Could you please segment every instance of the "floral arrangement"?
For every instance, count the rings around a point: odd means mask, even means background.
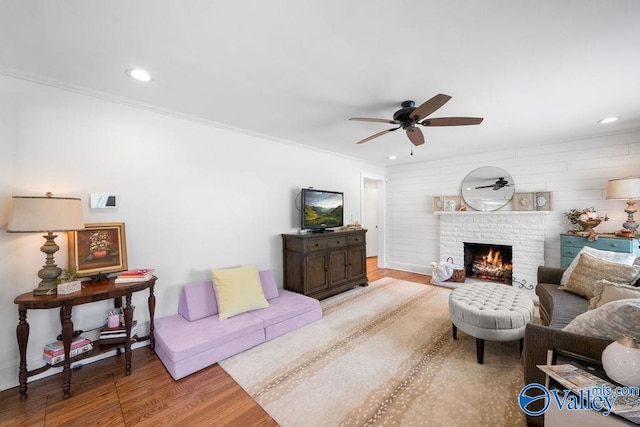
[[[593,221],[597,223],[596,226],[602,221],[606,221],[609,219],[606,215],[603,217],[598,215],[594,207],[590,207],[585,209],[579,210],[574,209],[564,212],[565,217],[573,224],[574,224],[577,231],[581,231],[584,227],[581,223],[585,223]]]
[[[102,230],[103,231],[98,231],[89,235],[89,248],[91,252],[97,251],[108,250],[111,244],[112,244],[109,233],[108,231]]]

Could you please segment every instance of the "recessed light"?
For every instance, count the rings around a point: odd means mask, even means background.
[[[136,69],[128,69],[126,72],[127,75],[136,80],[144,82],[147,82],[151,80],[151,78],[150,74],[146,71],[142,69],[134,68]]]
[[[598,121],[598,123],[602,124],[606,124],[614,122],[618,120],[618,117],[609,117]]]
[[[390,160],[395,160],[397,157],[394,155],[392,155],[387,158]]]

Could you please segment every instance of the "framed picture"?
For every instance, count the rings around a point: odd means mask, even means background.
[[[124,223],[95,223],[86,225],[84,230],[69,232],[69,266],[76,269],[79,277],[116,272],[127,270],[127,261],[125,227]]]
[[[515,193],[513,197],[513,204],[512,206],[514,211],[531,211],[535,210],[535,193],[529,192],[527,193]]]
[[[552,192],[547,191],[543,192],[535,192],[535,210],[540,211],[548,211],[552,210]]]
[[[461,205],[461,196],[434,196],[432,201],[433,205],[433,212],[450,211],[455,211],[459,209]]]
[[[444,198],[441,196],[435,196],[432,198],[433,210],[435,212],[439,212],[444,210]]]

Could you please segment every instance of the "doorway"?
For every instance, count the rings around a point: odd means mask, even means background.
[[[367,258],[372,257],[377,257],[378,263],[378,267],[385,268],[386,259],[385,254],[384,221],[384,178],[370,177],[362,176],[362,198],[361,202],[362,210],[362,225],[367,231],[367,237],[366,254]]]

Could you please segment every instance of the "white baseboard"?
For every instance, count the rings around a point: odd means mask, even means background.
[[[387,263],[386,268],[415,273],[428,275],[432,275],[432,267],[428,266],[418,265],[406,263],[396,262],[391,261]]]

